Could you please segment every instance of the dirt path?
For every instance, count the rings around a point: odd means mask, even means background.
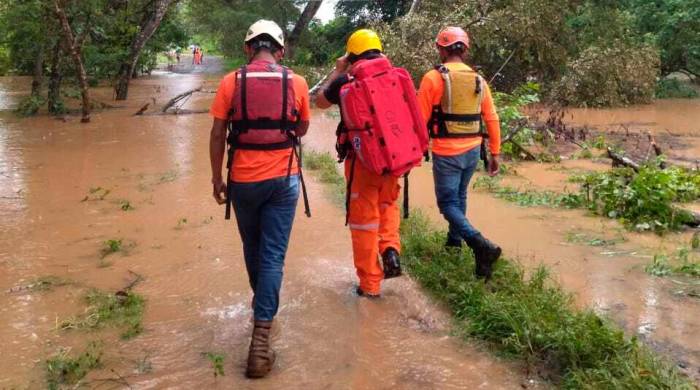
[[[157,75],[134,83],[127,108],[96,113],[88,126],[69,116],[66,122],[44,117],[22,120],[0,116],[0,184],[2,199],[0,234],[0,332],[4,358],[0,363],[0,388],[43,388],[43,361],[63,346],[78,352],[91,340],[103,341],[104,368],[91,373],[87,379],[91,388],[123,388],[127,382],[132,388],[331,388],[336,389],[397,388],[413,389],[478,388],[518,389],[527,382],[521,366],[501,361],[488,352],[450,336],[450,318],[428,300],[408,278],[388,282],[383,301],[360,300],[352,294],[354,280],[349,237],[341,211],[324,198],[321,187],[312,180],[310,188],[314,219],[306,219],[300,210],[291,241],[274,344],[280,354],[277,368],[268,379],[251,383],[242,376],[250,330],[250,294],[234,222],[223,222],[222,211],[209,196],[208,131],[211,119],[206,115],[131,117],[143,101],[155,98],[160,101],[203,82],[200,75]],[[89,286],[115,292],[126,284],[132,270],[146,278],[135,290],[147,298],[143,335],[124,342],[110,329],[83,332],[56,330],[59,321],[84,312],[82,297]],[[47,291],[6,293],[8,289],[51,274],[76,283]],[[122,239],[126,251],[100,259],[100,250],[107,239]],[[215,378],[205,352],[225,354],[224,377]],[[97,186],[110,191],[103,200],[80,201]],[[212,97],[203,95],[192,100],[193,107],[205,106]],[[134,210],[123,211],[121,207],[127,200]],[[97,96],[110,94],[108,89],[95,91]]]

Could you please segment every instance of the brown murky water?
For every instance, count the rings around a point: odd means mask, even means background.
[[[310,188],[314,218],[309,220],[300,211],[289,249],[275,345],[279,355],[277,367],[268,379],[251,383],[242,376],[250,330],[250,294],[235,224],[223,222],[222,210],[210,197],[208,146],[210,119],[207,115],[133,117],[129,115],[154,96],[161,105],[168,97],[201,84],[205,76],[160,74],[134,82],[130,100],[123,108],[95,113],[91,124],[81,125],[76,117],[57,120],[44,116],[21,120],[4,111],[0,116],[0,342],[3,358],[0,362],[0,388],[43,388],[43,361],[64,346],[79,352],[91,339],[104,341],[104,368],[88,375],[89,388],[162,388],[330,388],[334,389],[401,388],[412,389],[455,388],[517,389],[527,380],[520,365],[499,360],[486,351],[450,336],[450,318],[406,278],[388,281],[382,301],[360,300],[351,293],[354,279],[349,236],[340,210],[324,199],[320,185],[312,182]],[[55,324],[84,310],[83,295],[90,286],[114,292],[129,283],[131,270],[146,277],[135,289],[147,299],[143,334],[129,341],[120,341],[115,331],[57,331]],[[48,274],[70,279],[77,284],[43,292],[7,290]],[[123,239],[129,252],[110,255],[100,263],[100,248],[107,239]],[[211,364],[202,356],[203,352],[225,353],[225,377],[214,378]],[[2,104],[10,108],[17,83],[0,80]],[[103,200],[80,201],[96,186],[111,190]],[[200,94],[187,104],[189,108],[206,106],[212,95]],[[112,92],[105,88],[96,91],[95,97],[108,101]],[[322,120],[311,129],[311,134],[327,131]],[[121,211],[121,201],[128,201],[135,210]]]

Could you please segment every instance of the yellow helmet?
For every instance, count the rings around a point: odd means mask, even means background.
[[[368,29],[361,29],[356,31],[348,38],[347,45],[347,52],[354,55],[359,55],[369,50],[376,50],[383,51],[382,44],[376,32]]]

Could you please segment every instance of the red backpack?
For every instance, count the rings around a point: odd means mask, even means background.
[[[379,175],[389,174],[398,177],[407,173],[413,168],[420,165],[428,146],[428,134],[426,124],[419,110],[415,89],[410,75],[404,68],[393,67],[386,57],[362,60],[354,65],[351,73],[352,79],[340,89],[340,103],[342,119],[345,129],[339,135],[339,144],[349,144],[358,160],[369,170]]]

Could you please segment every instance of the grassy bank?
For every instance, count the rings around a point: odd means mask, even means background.
[[[544,267],[537,268],[529,278],[525,277],[523,267],[504,259],[498,263],[492,281],[487,285],[473,277],[474,261],[469,250],[447,252],[443,247],[446,233],[435,230],[420,212],[414,211],[411,218],[402,222],[403,261],[407,271],[437,300],[447,305],[455,317],[461,334],[488,342],[495,350],[510,357],[524,359],[527,363],[544,369],[551,380],[565,388],[578,389],[690,389],[696,388],[669,363],[657,356],[635,339],[626,338],[622,330],[590,310],[580,310],[574,307],[571,296],[553,281]],[[342,180],[330,156],[308,153],[306,168],[326,183],[331,183],[334,195],[342,188]]]

